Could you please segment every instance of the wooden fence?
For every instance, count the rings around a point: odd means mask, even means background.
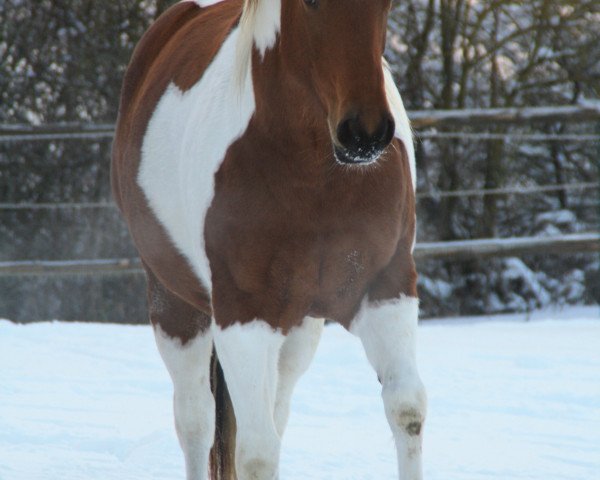
[[[600,102],[588,102],[583,105],[513,108],[409,111],[408,114],[413,128],[418,131],[417,135],[429,138],[446,138],[448,134],[465,136],[463,132],[454,134],[450,132],[421,132],[421,130],[442,127],[480,126],[495,125],[520,125],[538,122],[562,121],[570,123],[587,123],[600,121]],[[0,142],[61,140],[76,139],[112,138],[114,131],[114,124],[96,124],[64,123],[51,125],[0,125]],[[528,136],[510,134],[499,134],[503,138],[530,138],[539,141],[554,139],[598,141],[598,136],[590,135],[532,134]],[[493,138],[492,134],[480,133],[482,139]]]
[[[588,253],[600,251],[600,233],[582,233],[550,237],[527,237],[438,242],[426,242],[415,245],[414,254],[416,261],[431,259],[461,260],[528,255]],[[122,274],[139,273],[143,272],[140,260],[136,258],[122,258],[120,259],[74,260],[66,261],[22,261],[0,262],[0,276],[49,275],[79,275]]]
[[[408,112],[413,126],[418,132],[415,136],[425,138],[465,138],[465,133],[422,131],[444,127],[499,125],[519,125],[540,122],[562,121],[570,123],[600,122],[600,102],[591,102],[583,105],[548,107],[421,111]],[[418,243],[414,252],[417,261],[433,259],[458,260],[538,254],[568,254],[600,251],[600,232],[590,232],[550,237],[528,237]],[[0,262],[0,276],[43,275],[84,275],[140,273],[142,269],[138,259],[101,259],[95,260],[47,261],[18,261]],[[19,125],[0,125],[0,142],[38,141],[113,138],[114,124],[93,125],[71,124],[37,126]],[[442,192],[418,192],[416,197],[440,196],[459,196],[509,194],[527,194],[535,192],[580,189],[598,189],[598,184],[591,182],[563,185],[548,185],[481,190]],[[599,135],[545,134],[519,134],[503,133],[497,138],[518,138],[536,141],[565,141],[600,142]],[[104,208],[114,208],[112,204],[104,202],[91,202],[84,204],[64,204],[0,203],[0,209]],[[494,134],[482,133],[466,133],[481,139],[495,139]]]

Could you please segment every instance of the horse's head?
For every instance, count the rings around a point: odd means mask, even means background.
[[[312,92],[325,113],[336,158],[340,162],[351,164],[366,164],[376,161],[393,139],[395,124],[389,108],[385,93],[382,57],[385,46],[387,17],[392,0],[282,0],[281,48],[288,62],[288,67],[294,76],[304,87]]]

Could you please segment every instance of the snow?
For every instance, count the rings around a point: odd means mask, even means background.
[[[569,210],[564,209],[560,210],[557,210],[546,212],[539,214],[535,217],[535,222],[538,227],[549,224],[563,226],[571,226],[577,222],[577,218],[575,214]]]
[[[425,479],[432,480],[536,479],[551,480],[600,479],[600,326],[598,307],[519,315],[423,322],[419,332],[420,368],[429,393],[429,409],[424,448]],[[170,380],[156,350],[150,328],[101,324],[40,323],[23,326],[0,320],[0,480],[139,479],[183,479],[183,460],[172,425]],[[312,366],[297,386],[288,430],[283,440],[281,479],[395,479],[395,453],[379,397],[379,386],[356,339],[338,326],[328,326]]]
[[[522,282],[523,286],[519,290],[523,290],[527,289],[540,305],[547,305],[552,302],[552,298],[549,292],[543,286],[538,279],[536,273],[529,268],[521,259],[515,257],[507,258],[502,261],[504,268],[502,275],[503,290],[508,293],[512,293],[504,308],[514,309],[516,311],[523,311],[527,309],[527,302],[522,296],[512,292],[511,285],[515,282]]]

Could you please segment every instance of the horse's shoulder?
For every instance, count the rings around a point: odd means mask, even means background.
[[[133,53],[124,77],[121,95],[121,111],[125,110],[132,101],[141,84],[148,75],[166,44],[173,36],[179,30],[202,10],[195,2],[187,1],[174,5],[156,20],[144,34],[136,46]]]

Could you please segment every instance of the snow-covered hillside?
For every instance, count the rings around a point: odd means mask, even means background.
[[[521,316],[427,322],[420,329],[419,355],[422,374],[429,390],[429,412],[424,449],[426,479],[431,480],[487,480],[491,479],[600,480],[600,324],[598,308],[585,308],[550,314],[537,314],[528,322]],[[154,346],[150,328],[109,325],[49,323],[21,326],[2,321],[0,325],[0,480],[182,479],[184,466],[172,424],[170,381]],[[393,441],[385,421],[379,397],[379,386],[356,339],[337,326],[327,327],[313,365],[298,386],[283,447],[282,480],[394,479],[395,473]]]

